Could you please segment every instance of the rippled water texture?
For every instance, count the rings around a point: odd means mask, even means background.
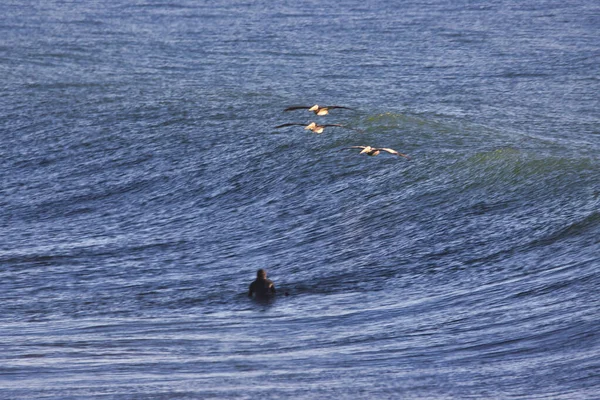
[[[600,5],[591,0],[474,2],[437,0],[422,2],[214,1],[16,2],[0,3],[0,338],[0,399],[152,398],[433,399],[457,398],[592,399],[600,397],[600,294],[600,94]],[[258,268],[265,268],[279,291],[276,300],[262,304],[247,298],[247,290]],[[288,105],[347,105],[321,117],[304,110],[283,111]],[[348,146],[388,147],[411,156],[410,160],[385,153],[372,158]],[[314,122],[354,127],[328,127],[320,134],[285,124]]]

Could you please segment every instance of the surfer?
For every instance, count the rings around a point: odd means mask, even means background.
[[[259,269],[257,272],[257,279],[250,284],[248,296],[253,298],[253,294],[256,299],[267,299],[274,295],[276,291],[274,284],[271,280],[267,279],[267,272],[263,269]]]

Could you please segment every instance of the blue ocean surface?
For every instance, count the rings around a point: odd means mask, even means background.
[[[600,3],[594,0],[495,1],[289,1],[194,0],[36,1],[3,0],[0,6],[0,399],[599,399],[600,387]],[[266,303],[249,299],[246,291],[261,267],[276,284],[278,297]],[[391,148],[411,158],[386,153],[369,157],[353,145]],[[323,117],[304,109],[283,111],[288,106],[339,105]],[[302,128],[312,122],[331,125],[320,134]]]

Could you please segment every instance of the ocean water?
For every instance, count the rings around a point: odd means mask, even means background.
[[[4,0],[0,8],[0,399],[228,399],[232,398],[349,399],[600,399],[600,4],[593,0],[496,1],[262,1],[28,1]],[[246,296],[257,269],[264,267],[280,292],[275,300],[259,304]],[[287,106],[312,104],[349,106],[318,117],[306,110],[283,112]],[[372,158],[349,146],[388,147],[410,155],[410,160],[384,153]],[[328,127],[318,135],[297,126],[275,129],[279,124],[315,122],[357,128]]]

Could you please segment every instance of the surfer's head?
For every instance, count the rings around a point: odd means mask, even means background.
[[[257,278],[261,279],[265,279],[267,275],[265,270],[263,269],[258,269],[257,274]]]

